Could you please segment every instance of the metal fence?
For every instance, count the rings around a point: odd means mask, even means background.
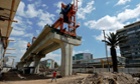
[[[73,69],[74,72],[79,72],[83,73],[92,72],[109,72],[109,69],[107,68],[76,68],[78,69]],[[119,68],[118,70],[119,72],[130,73],[140,73],[140,68]],[[113,72],[112,68],[110,68],[110,72]]]

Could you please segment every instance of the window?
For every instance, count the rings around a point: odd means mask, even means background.
[[[79,60],[83,59],[83,54],[78,54],[74,57],[77,57],[74,59]]]
[[[140,31],[140,28],[136,30],[137,32]]]
[[[132,31],[128,31],[127,34],[131,34],[135,32],[134,30]]]

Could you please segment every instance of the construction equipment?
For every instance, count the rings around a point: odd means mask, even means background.
[[[66,5],[63,3],[61,3],[61,8],[60,17],[52,26],[53,28],[60,29],[60,33],[61,32],[65,34],[67,34],[71,36],[76,36],[76,30],[80,25],[81,24],[76,24],[76,13],[78,9],[78,0],[74,0],[73,4],[70,3]],[[68,26],[68,30],[67,28],[64,28],[64,24],[65,22]]]

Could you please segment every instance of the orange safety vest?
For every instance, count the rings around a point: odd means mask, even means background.
[[[27,47],[30,47],[32,45],[29,43],[27,43]]]

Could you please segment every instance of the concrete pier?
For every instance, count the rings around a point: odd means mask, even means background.
[[[61,75],[63,76],[67,76],[72,75],[72,57],[73,45],[66,43],[62,43],[61,46],[61,51],[62,55],[61,60]]]

